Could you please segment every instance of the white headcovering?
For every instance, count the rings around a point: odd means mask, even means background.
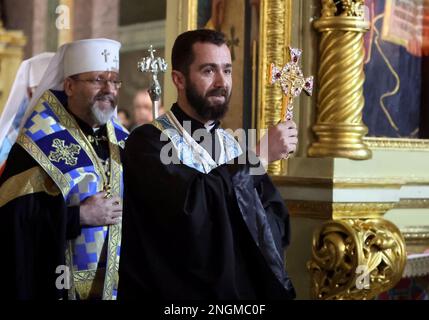
[[[49,65],[44,76],[30,102],[25,115],[21,124],[21,128],[31,114],[36,104],[45,91],[50,89],[57,90],[63,90],[64,80],[69,76],[92,71],[110,71],[119,72],[119,52],[121,45],[119,42],[109,39],[101,39],[89,39],[81,40],[65,44],[59,48]]]
[[[9,142],[13,144],[15,142],[17,133],[13,134],[12,130],[17,132],[18,128],[13,128],[14,123],[20,123],[29,102],[28,88],[36,87],[39,83],[46,70],[51,59],[55,54],[50,52],[45,52],[23,61],[19,67],[6,104],[0,118],[0,148],[2,148],[4,139],[8,136],[10,141]]]
[[[119,71],[119,51],[121,44],[117,41],[106,39],[90,39],[73,42],[69,44],[64,55],[64,76],[66,77],[81,73],[95,71]]]

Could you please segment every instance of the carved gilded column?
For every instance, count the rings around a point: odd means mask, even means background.
[[[258,77],[259,85],[258,99],[259,115],[258,129],[266,129],[278,123],[281,118],[283,95],[282,89],[278,86],[272,86],[269,79],[268,72],[271,63],[278,65],[284,65],[288,56],[287,48],[290,44],[291,32],[290,28],[292,19],[292,0],[261,0],[260,42],[259,51],[259,73]],[[269,165],[268,172],[274,175],[280,175],[282,172],[282,161],[278,161]]]
[[[166,3],[167,8],[166,11],[165,36],[165,52],[171,52],[175,40],[179,34],[189,30],[193,30],[197,28],[198,4],[198,0],[167,0]],[[163,96],[164,105],[168,108],[177,100],[177,91],[172,81],[165,81],[164,86],[164,98]],[[166,54],[165,59],[169,66],[171,66],[171,59],[170,54]]]
[[[369,27],[369,23],[363,19],[363,0],[343,0],[339,1],[327,0],[322,0],[322,17],[314,23],[315,28],[321,33],[320,46],[320,60],[318,80],[318,93],[317,120],[313,128],[318,139],[310,146],[308,153],[310,157],[340,157],[352,159],[367,159],[371,158],[371,152],[362,139],[368,131],[362,120],[362,110],[364,106],[363,85],[365,77],[363,69],[365,56],[363,38]]]
[[[23,32],[15,30],[7,30],[3,28],[3,24],[0,20],[0,114],[1,114],[8,97],[10,91],[17,71],[23,58],[23,48],[27,40],[23,33]]]

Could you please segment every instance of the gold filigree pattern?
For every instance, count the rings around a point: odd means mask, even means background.
[[[333,203],[333,219],[348,218],[369,218],[380,217],[384,215],[388,211],[396,207],[396,203],[392,202],[388,202],[384,203],[383,202],[365,203],[360,202],[358,203]]]
[[[326,222],[313,237],[312,260],[308,262],[307,266],[310,272],[312,280],[312,294],[314,298],[321,299],[370,299],[391,288],[400,280],[406,263],[406,256],[404,240],[400,232],[395,225],[384,219],[349,219]]]
[[[382,203],[373,202],[369,203],[353,203],[349,202],[337,203],[318,201],[288,200],[286,203],[291,216],[294,217],[301,217],[317,219],[332,219],[355,218],[378,218],[383,216],[388,211],[396,207],[397,203],[392,202]]]
[[[322,16],[325,17],[341,16],[352,17],[364,17],[364,12],[363,8],[364,6],[364,0],[343,0],[339,1],[329,0],[322,0]]]
[[[119,255],[118,257],[117,250],[121,243],[121,223],[109,226],[107,260],[107,267],[103,292],[103,299],[108,300],[113,300],[113,293],[114,289],[117,289],[118,281]],[[122,170],[119,146],[116,138],[113,124],[108,121],[107,128],[111,160],[111,179],[112,195],[121,196],[121,176]]]
[[[76,291],[79,295],[79,300],[96,299],[100,299],[100,293],[102,292],[104,279],[105,270],[102,268],[96,270],[74,271],[73,274],[74,287]]]
[[[412,253],[419,254],[425,252],[429,247],[429,226],[416,226],[414,227],[401,228],[401,232],[405,240],[408,254],[414,254]]]
[[[68,270],[73,270],[73,257],[72,242],[68,241],[66,246],[65,255],[65,260],[66,266],[70,269]],[[76,300],[76,288],[74,280],[74,273],[70,271],[69,276],[70,286],[68,292],[67,291],[68,299],[69,300]]]
[[[363,37],[370,25],[362,19],[357,17],[350,17],[336,16],[334,17],[323,17],[315,22],[314,26],[321,33],[320,50],[319,83],[319,88],[317,112],[317,121],[313,128],[318,139],[313,143],[308,152],[309,156],[316,157],[341,157],[360,160],[369,159],[372,154],[367,145],[363,143],[363,138],[368,131],[362,120],[362,111],[364,106],[363,85],[365,77],[363,69],[364,55]]]
[[[60,194],[60,190],[42,168],[38,166],[36,166],[9,178],[0,186],[0,208],[13,200],[26,195],[40,192],[44,192],[49,195],[56,196]]]
[[[89,157],[98,176],[103,178],[99,180],[104,180],[101,185],[97,186],[100,192],[106,184],[107,178],[105,174],[104,169],[100,164],[98,160],[98,156],[86,136],[81,130],[76,121],[66,110],[62,105],[55,95],[48,90],[43,94],[42,98],[39,103],[48,102],[54,112],[58,116],[61,125],[68,129],[67,130],[85,151]]]
[[[364,4],[364,0],[342,0],[341,3],[343,11],[342,15],[344,16],[353,17],[363,17],[364,13],[363,8]]]
[[[417,199],[400,199],[397,208],[401,209],[408,208],[408,209],[411,208],[418,209],[429,208],[429,199],[419,199],[415,198]]]
[[[57,162],[64,161],[66,165],[72,166],[76,166],[78,158],[76,157],[79,155],[81,148],[79,145],[70,143],[67,147],[64,140],[54,139],[52,145],[56,150],[51,152],[48,157],[50,161]]]
[[[429,177],[413,176],[410,175],[406,177],[402,176],[378,177],[355,177],[349,178],[345,177],[335,178],[323,178],[283,176],[284,177],[273,177],[272,179],[275,184],[282,187],[285,186],[289,187],[293,186],[302,187],[306,186],[306,187],[335,189],[342,188],[380,188],[399,189],[403,186],[408,185],[429,185]]]
[[[364,142],[369,148],[374,149],[380,149],[403,150],[408,150],[417,151],[415,150],[429,151],[429,140],[425,139],[411,139],[389,138],[383,138],[365,137]]]
[[[70,182],[71,184],[70,176],[61,174],[62,173],[58,168],[54,166],[48,158],[32,140],[26,135],[21,133],[17,139],[17,143],[33,157],[36,161],[47,173],[53,180],[59,188],[65,198],[70,191]]]
[[[117,253],[117,250],[120,245],[121,241],[121,224],[117,224],[109,226],[108,244],[107,255],[108,258],[107,263],[107,267],[104,285],[103,294],[103,300],[113,300],[113,290],[118,288],[118,277],[119,261],[119,257]]]

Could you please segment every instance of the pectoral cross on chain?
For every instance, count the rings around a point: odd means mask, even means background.
[[[281,120],[292,120],[293,116],[293,99],[299,96],[303,90],[310,96],[312,95],[313,85],[313,76],[304,79],[303,73],[299,65],[300,58],[303,52],[299,49],[293,48],[289,48],[291,61],[286,64],[283,68],[280,68],[271,63],[270,77],[271,84],[280,83],[284,94],[281,116]]]

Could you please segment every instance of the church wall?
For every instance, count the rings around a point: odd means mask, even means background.
[[[226,36],[231,52],[234,51],[233,60],[233,81],[232,94],[230,102],[230,108],[227,115],[223,121],[223,127],[235,130],[239,128],[243,128],[243,112],[244,76],[244,63],[245,27],[244,23],[245,21],[245,0],[239,0],[226,2],[225,15],[224,20],[221,26],[221,30]],[[243,19],[237,19],[240,15]]]
[[[74,40],[77,40],[87,38],[95,38],[104,37],[116,40],[118,40],[119,7],[119,0],[94,0],[90,1],[86,0],[75,0],[74,3],[75,10],[74,19]]]
[[[46,29],[44,23],[46,20],[48,4],[48,0],[36,0],[32,1],[24,0],[4,0],[5,19],[4,24],[5,28],[9,30],[22,30],[27,38],[27,43],[24,49],[24,59],[26,59],[45,50],[45,45]]]
[[[150,74],[143,74],[137,70],[137,63],[144,57],[149,55],[148,50],[151,44],[156,51],[155,56],[165,57],[165,52],[164,48],[166,33],[165,27],[166,7],[166,1],[162,0],[155,3],[150,0],[138,1],[121,0],[119,6],[119,16],[118,39],[122,43],[121,52],[121,78],[124,84],[121,89],[119,103],[120,107],[129,111],[132,118],[133,112],[132,103],[135,95],[138,90],[145,89],[150,86],[151,78]],[[165,75],[160,73],[158,76],[163,92],[165,90],[164,79],[170,79],[170,67]],[[170,104],[165,107],[169,108]]]

